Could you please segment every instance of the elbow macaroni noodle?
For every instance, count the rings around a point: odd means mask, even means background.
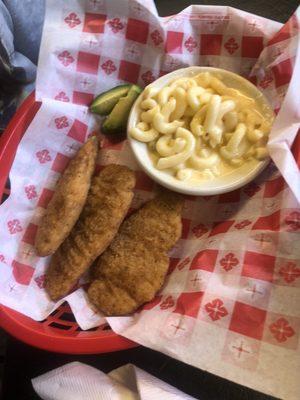
[[[131,128],[129,134],[135,139],[147,144],[157,169],[170,172],[180,180],[189,180],[195,178],[212,179],[222,173],[222,166],[228,166],[232,169],[238,167],[252,159],[263,160],[268,156],[266,145],[272,122],[263,116],[255,100],[245,95],[239,90],[228,87],[222,80],[208,72],[204,72],[192,78],[178,78],[160,90],[150,86],[145,89],[140,106],[139,120],[135,127]]]

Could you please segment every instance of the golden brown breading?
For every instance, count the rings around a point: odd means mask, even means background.
[[[48,206],[45,214],[42,219],[37,232],[35,243],[36,251],[39,256],[46,256],[54,253],[63,241],[68,235],[79,217],[85,203],[91,182],[91,178],[94,171],[98,150],[98,141],[96,137],[91,137],[70,162],[57,184],[55,192]]]
[[[182,225],[181,221],[182,199],[179,195],[169,192],[165,192],[160,194],[154,199],[145,204],[141,209],[127,219],[122,225],[117,235],[111,245],[103,254],[94,268],[93,273],[93,280],[88,290],[90,302],[107,315],[123,315],[133,312],[141,305],[153,299],[158,290],[162,287],[168,269],[169,261],[167,253],[175,244],[181,235]]]
[[[133,195],[133,189],[135,185],[135,173],[126,167],[118,165],[109,165],[102,170],[99,175],[93,178],[87,201],[80,216],[78,221],[67,238],[52,257],[46,276],[46,282],[45,287],[52,300],[55,300],[67,294],[76,283],[79,278],[102,252],[106,249],[114,237],[129,208]]]

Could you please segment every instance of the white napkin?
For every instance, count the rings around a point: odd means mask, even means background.
[[[195,399],[190,396],[180,391],[131,364],[129,364],[112,371],[107,375],[100,371],[88,365],[78,362],[72,362],[33,379],[32,384],[35,391],[43,400],[138,400],[152,400],[156,399],[169,400],[190,400]]]

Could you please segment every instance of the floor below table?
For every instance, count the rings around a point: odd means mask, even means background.
[[[106,373],[127,363],[131,363],[197,399],[206,400],[275,400],[274,398],[246,388],[187,365],[156,352],[142,347],[108,354],[75,356],[52,353],[33,348],[9,337],[7,343],[3,383],[2,400],[32,400],[40,398],[34,392],[31,385],[31,379],[46,372],[70,362],[79,361],[95,367]]]

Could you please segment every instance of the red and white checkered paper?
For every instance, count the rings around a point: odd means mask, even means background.
[[[33,246],[36,229],[53,192],[56,182],[70,158],[99,124],[99,120],[88,113],[87,106],[95,95],[124,81],[146,85],[164,73],[189,65],[207,65],[229,69],[251,79],[265,94],[278,113],[269,146],[273,159],[288,183],[289,187],[273,163],[252,183],[231,193],[208,197],[187,197],[184,208],[182,237],[170,254],[171,260],[167,281],[161,293],[138,313],[131,317],[109,318],[109,322],[115,331],[137,342],[170,355],[190,364],[252,388],[286,399],[300,399],[299,371],[300,367],[299,335],[300,329],[300,249],[299,245],[300,213],[295,196],[299,196],[299,169],[289,149],[299,127],[300,50],[299,32],[300,10],[284,25],[229,7],[191,6],[173,17],[159,18],[152,1],[104,0],[68,1],[48,0],[39,64],[36,96],[43,103],[21,142],[10,174],[12,189],[10,197],[0,208],[1,235],[0,240],[0,302],[37,320],[42,320],[61,303],[50,302],[43,288],[45,270],[50,258],[37,258]],[[114,162],[127,165],[138,172],[133,209],[153,195],[154,183],[138,169],[127,143],[111,143],[103,136],[99,166]],[[68,301],[80,326],[84,329],[99,325],[104,319],[90,309],[83,287],[63,299]]]

